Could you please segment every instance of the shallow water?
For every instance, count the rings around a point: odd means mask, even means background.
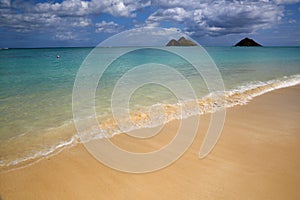
[[[249,48],[239,47],[206,47],[205,49],[218,67],[224,81],[226,93],[226,102],[220,102],[217,96],[210,98],[205,82],[191,64],[184,59],[168,52],[168,48],[161,50],[154,48],[140,49],[123,56],[113,62],[102,75],[95,94],[95,110],[100,123],[100,128],[106,133],[113,134],[121,132],[116,121],[112,119],[111,98],[117,84],[121,84],[123,93],[117,92],[117,100],[126,99],[128,86],[143,81],[146,77],[150,80],[162,80],[167,84],[184,91],[184,81],[188,81],[197,96],[197,101],[191,101],[190,92],[182,93],[183,99],[177,98],[173,91],[156,83],[140,85],[130,97],[129,105],[131,118],[137,128],[148,126],[152,126],[169,121],[176,118],[184,117],[180,109],[186,108],[185,115],[201,114],[213,111],[224,106],[229,107],[246,103],[254,97],[268,91],[300,83],[300,47],[253,47]],[[0,51],[0,151],[0,166],[13,165],[24,160],[49,154],[58,148],[73,143],[79,139],[75,136],[76,130],[72,122],[73,118],[72,107],[72,91],[77,72],[81,65],[93,48],[52,48],[50,49],[12,49]],[[96,68],[106,61],[120,53],[122,48],[98,48],[94,50],[99,56],[97,60],[89,59],[84,62]],[[168,66],[177,71],[183,76],[185,80],[179,80],[170,75],[168,70],[156,72],[154,63],[158,63]],[[135,79],[130,79],[124,82],[119,80],[136,66],[149,63],[144,71],[135,71]],[[175,47],[190,54],[193,60],[201,66],[201,55],[192,47]],[[87,137],[98,135],[100,133],[93,133],[86,130]],[[210,66],[204,66],[203,70],[210,71]],[[60,54],[59,60],[55,57]],[[214,77],[208,77],[213,81]],[[132,78],[129,74],[127,78]]]

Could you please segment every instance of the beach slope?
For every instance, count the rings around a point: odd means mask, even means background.
[[[191,146],[180,159],[170,166],[156,172],[144,174],[131,174],[119,172],[109,168],[100,163],[89,154],[81,144],[74,147],[65,149],[59,154],[44,159],[30,166],[10,171],[2,170],[0,174],[0,194],[2,199],[28,199],[32,200],[53,199],[176,199],[277,199],[300,199],[299,187],[300,183],[300,100],[300,86],[276,90],[255,98],[249,104],[228,109],[225,125],[219,141],[211,153],[205,159],[199,160],[198,155],[209,121],[209,115],[201,116],[198,134]],[[120,135],[113,138],[113,142],[128,150],[144,152],[155,149],[167,143],[173,135],[174,130],[178,127],[178,120],[167,124],[159,136],[143,141],[137,141],[125,135]]]

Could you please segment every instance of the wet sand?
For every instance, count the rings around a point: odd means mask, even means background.
[[[183,156],[170,166],[155,172],[143,174],[133,174],[120,172],[105,166],[92,157],[81,144],[74,147],[65,149],[59,154],[44,159],[30,166],[15,170],[7,171],[3,169],[0,173],[0,195],[3,200],[10,199],[98,199],[273,199],[300,199],[300,193],[299,189],[300,181],[300,85],[298,86],[277,90],[271,92],[255,98],[247,105],[228,109],[225,125],[221,136],[213,151],[205,158],[200,160],[198,156],[201,145],[209,123],[209,115],[201,116],[197,135],[193,143]],[[124,135],[116,136],[111,140],[122,148],[136,152],[145,152],[152,151],[168,143],[178,128],[178,121],[173,121],[165,126],[160,134],[148,140],[137,140]]]

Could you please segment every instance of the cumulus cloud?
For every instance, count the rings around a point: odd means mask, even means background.
[[[189,8],[189,9],[193,8],[197,8],[201,7],[201,4],[206,3],[212,0],[201,0],[203,1],[195,0],[191,0],[187,1],[181,0],[152,0],[152,5],[161,8],[165,9],[168,8],[173,7]]]
[[[48,12],[55,14],[59,16],[83,16],[92,14],[96,14],[107,13],[117,17],[121,16],[122,17],[134,17],[135,13],[134,12],[138,9],[142,7],[149,6],[151,1],[144,1],[122,0],[93,0],[89,1],[75,0],[65,0],[60,3],[39,3],[34,6],[33,10],[36,12]],[[32,8],[29,9],[32,10]]]
[[[100,23],[96,23],[95,25],[97,34],[98,33],[115,33],[119,31],[121,27],[116,23],[112,21],[109,22],[103,21]]]
[[[49,31],[49,29],[62,30],[64,30],[68,28],[79,28],[86,27],[91,25],[91,20],[85,17],[69,18],[60,17],[58,16],[47,13],[38,13],[40,14],[32,13],[27,13],[17,14],[13,12],[9,12],[11,13],[2,13],[0,21],[2,25],[1,26],[9,29],[13,29],[18,32],[23,32],[38,31],[40,32]]]
[[[143,0],[139,1],[131,0],[93,0],[89,1],[79,0],[65,0],[59,3],[57,2],[42,2],[35,4],[31,1],[20,1],[11,3],[10,0],[0,0],[0,27],[2,27],[17,32],[28,32],[32,31],[39,32],[53,32],[54,30],[58,32],[55,37],[61,39],[74,39],[75,37],[67,36],[61,36],[60,32],[64,33],[89,26],[96,26],[98,33],[101,29],[100,24],[93,25],[92,23],[91,16],[95,16],[103,14],[109,14],[115,17],[134,17],[137,10],[150,5],[150,0]],[[116,24],[108,24],[105,25],[108,30],[102,30],[101,32],[113,33],[112,25],[116,29]]]
[[[147,19],[146,23],[157,23],[167,21],[175,21],[184,23],[186,32],[194,36],[207,35],[216,36],[220,35],[244,33],[250,33],[256,30],[270,27],[281,19],[283,15],[283,9],[274,3],[267,1],[233,1],[229,0],[209,1],[202,1],[201,3],[191,0],[190,5],[184,1],[172,0],[169,4],[164,0],[156,1],[156,5],[160,5],[166,9],[161,9],[154,13]]]
[[[177,7],[175,8],[170,8],[163,10],[164,9],[160,9],[154,13],[147,19],[146,23],[151,23],[163,21],[170,21],[183,22],[186,18],[190,18],[192,13],[191,12],[187,12],[184,8]]]
[[[42,32],[51,33],[54,38],[65,40],[77,39],[75,33],[85,29],[93,33],[116,33],[126,28],[122,23],[117,21],[123,18],[128,18],[135,21],[136,27],[155,27],[159,26],[183,28],[187,33],[193,36],[217,36],[231,34],[250,33],[276,25],[284,16],[285,4],[291,4],[300,2],[300,0],[151,0],[63,0],[59,2],[52,1],[35,3],[31,1],[20,0],[16,1],[4,0],[0,0],[0,27],[4,28],[12,32],[33,32],[37,33]],[[150,5],[152,7],[142,16],[147,18],[141,23],[137,13]],[[112,18],[105,22],[101,17],[104,13]]]
[[[58,16],[83,16],[89,13],[89,6],[90,2],[83,1],[79,0],[66,0],[60,3],[46,3],[48,2],[40,3],[39,3],[32,7],[34,8],[29,8],[31,12],[44,13],[50,13],[54,14]]]

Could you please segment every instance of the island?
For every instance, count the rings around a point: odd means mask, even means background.
[[[197,46],[197,44],[190,40],[186,39],[183,37],[182,37],[178,40],[173,39],[168,42],[166,46]]]
[[[234,45],[237,46],[263,46],[253,40],[247,37],[241,40],[241,41]]]

